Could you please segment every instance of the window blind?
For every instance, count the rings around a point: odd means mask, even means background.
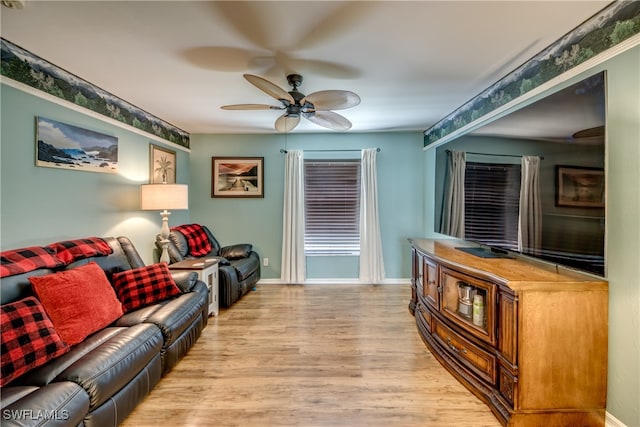
[[[495,164],[467,162],[465,172],[465,238],[481,242],[485,244],[498,246],[509,249],[517,250],[518,242],[518,227],[520,184],[520,165],[508,164]]]
[[[360,245],[359,220],[360,212],[360,160],[304,160],[305,237],[305,255],[359,255]]]

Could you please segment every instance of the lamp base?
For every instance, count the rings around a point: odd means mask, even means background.
[[[168,252],[168,248],[169,240],[161,240],[162,250],[162,252],[159,260],[161,263],[164,262],[168,264],[170,263],[170,257]]]
[[[168,219],[171,213],[166,210],[160,213],[162,220],[161,236],[162,238],[161,243],[162,247],[162,251],[159,262],[164,262],[168,264],[170,263],[170,257],[168,251],[168,247],[169,241],[168,239],[170,231],[168,224]]]

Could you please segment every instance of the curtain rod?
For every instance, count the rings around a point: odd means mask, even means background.
[[[302,150],[305,152],[357,152],[362,150],[360,149],[313,149],[309,150]],[[288,153],[288,150],[283,149],[279,149],[281,153]],[[375,151],[380,152],[381,150],[378,146]]]
[[[465,152],[466,154],[479,155],[491,156],[506,157],[515,157],[519,158],[523,157],[523,155],[519,155],[501,154],[486,153],[474,152]],[[544,160],[544,156],[537,156],[542,160]],[[448,149],[447,148],[446,152],[449,153],[452,151]]]

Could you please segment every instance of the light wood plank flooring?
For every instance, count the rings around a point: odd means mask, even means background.
[[[396,426],[499,427],[499,423],[486,406],[450,375],[428,351],[418,335],[413,317],[407,309],[411,291],[408,285],[309,285],[303,286],[261,285],[230,308],[211,318],[201,337],[181,362],[163,378],[150,394],[125,421],[124,427],[169,426]]]

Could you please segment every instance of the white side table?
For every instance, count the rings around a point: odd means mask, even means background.
[[[198,278],[206,284],[209,290],[209,299],[208,316],[216,316],[219,312],[218,289],[218,261],[215,259],[211,259],[199,258],[201,259],[186,260],[169,265],[169,270],[188,271],[193,271],[198,274]]]

